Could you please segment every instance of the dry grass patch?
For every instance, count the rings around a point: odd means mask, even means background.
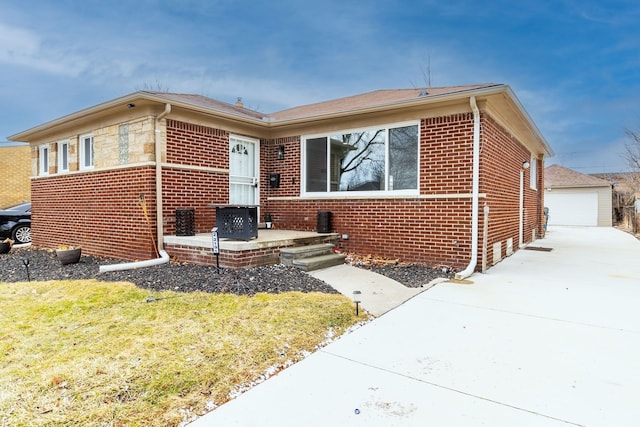
[[[129,283],[108,283],[91,280],[20,283],[0,283],[0,425],[123,425],[160,426],[176,425],[228,400],[230,396],[250,383],[300,359],[326,341],[328,335],[339,335],[364,317],[357,319],[351,301],[343,296],[315,293],[260,294],[250,297],[225,294],[152,292],[140,289]]]

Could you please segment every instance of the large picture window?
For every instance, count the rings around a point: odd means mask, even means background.
[[[324,136],[314,136],[303,139],[304,165],[304,189],[306,193],[326,193],[386,191],[415,193],[418,187],[418,160],[419,128],[418,124],[403,124],[385,127],[361,129],[334,133]]]

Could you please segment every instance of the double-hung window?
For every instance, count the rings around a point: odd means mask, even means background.
[[[530,188],[536,190],[537,188],[537,161],[536,157],[532,154],[531,156],[530,163]]]
[[[69,172],[69,141],[63,141],[58,143],[58,172]]]
[[[308,195],[337,194],[344,192],[384,192],[398,194],[418,194],[418,165],[419,127],[418,123],[403,123],[392,125],[344,131],[322,135],[314,135],[303,138],[303,193]]]
[[[84,135],[80,137],[80,169],[90,169],[94,167],[94,140],[93,135]]]
[[[49,175],[49,151],[50,149],[48,144],[44,144],[39,147],[39,168],[38,175]]]

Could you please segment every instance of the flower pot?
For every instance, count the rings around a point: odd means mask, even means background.
[[[8,253],[11,249],[11,244],[6,242],[0,242],[0,254],[4,254]]]
[[[76,263],[79,261],[81,254],[81,248],[72,248],[68,249],[57,249],[56,252],[57,258],[59,259],[60,263],[64,265],[69,264]]]
[[[266,225],[266,229],[271,229],[272,227],[272,222],[271,223],[270,221],[265,223]]]

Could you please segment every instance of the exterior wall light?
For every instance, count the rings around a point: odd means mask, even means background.
[[[128,103],[127,105],[127,109],[128,108],[130,109],[135,107],[135,104],[131,103]]]
[[[276,152],[276,156],[277,160],[284,160],[285,156],[285,149],[284,145],[281,145],[277,147]]]
[[[529,169],[530,165],[529,161],[526,161],[526,160],[522,162],[522,167],[525,169]]]

